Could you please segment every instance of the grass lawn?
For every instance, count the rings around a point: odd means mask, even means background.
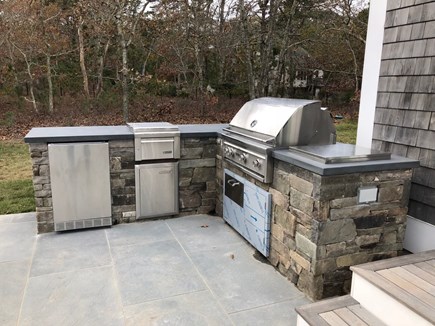
[[[28,149],[28,145],[18,141],[0,141],[0,214],[5,214],[27,212],[35,210],[34,195],[32,180],[32,172],[31,161]]]
[[[354,144],[356,143],[357,127],[357,121],[347,120],[343,120],[336,124],[337,140],[337,142]]]

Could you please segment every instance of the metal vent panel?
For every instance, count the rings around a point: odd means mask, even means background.
[[[99,227],[104,226],[108,226],[112,225],[112,218],[110,217],[106,217],[104,218],[99,218],[84,220],[63,222],[55,223],[55,231],[63,231],[79,229],[86,228]]]

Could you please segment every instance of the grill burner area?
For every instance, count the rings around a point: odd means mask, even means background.
[[[238,167],[256,179],[266,183],[272,182],[273,172],[273,161],[271,157],[272,151],[279,148],[288,148],[292,146],[334,144],[336,136],[333,122],[328,111],[321,108],[320,101],[309,100],[274,98],[258,98],[245,103],[232,120],[229,127],[225,129],[222,135],[223,139],[223,154],[226,161]]]

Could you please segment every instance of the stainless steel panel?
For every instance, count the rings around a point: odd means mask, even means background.
[[[237,142],[232,138],[233,142],[224,141],[223,146],[223,155],[229,162],[235,165],[246,173],[260,181],[267,183],[271,182],[273,177],[273,163],[268,153],[271,148],[263,148],[260,150],[249,150],[245,143]],[[236,143],[240,146],[234,144]]]
[[[109,150],[108,143],[91,143],[84,143],[50,144],[48,146],[54,219],[54,223],[61,223],[73,221],[106,217],[111,217],[111,202],[110,181],[109,158]]]
[[[175,159],[180,157],[180,152],[179,137],[155,138],[135,137],[135,160],[138,161],[146,160],[165,159]]]
[[[135,161],[162,159],[176,159],[180,158],[180,132],[177,126],[171,124],[166,122],[148,122],[146,123],[130,123],[128,124],[135,136]]]
[[[174,132],[178,132],[178,127],[174,125],[167,122],[145,122],[143,123],[128,123],[128,126],[132,129],[135,134],[139,133],[168,132],[166,133]]]
[[[298,146],[290,147],[290,150],[307,157],[325,164],[357,162],[377,160],[389,160],[391,157],[391,153],[382,152],[372,149],[356,146],[351,144],[337,143],[338,144],[324,145]]]
[[[229,131],[237,134],[241,134],[254,140],[271,144],[276,147],[286,147],[294,145],[323,144],[335,143],[335,128],[328,111],[323,110],[319,101],[295,99],[271,98],[259,98],[248,102],[242,107],[232,120],[230,124]]]
[[[136,212],[137,218],[142,218],[178,214],[178,162],[169,162],[167,163],[141,164],[135,166],[136,188]]]
[[[273,98],[266,97],[252,100],[245,103],[234,117],[230,123],[231,126],[234,126],[248,130],[276,137],[293,114],[299,109],[310,104],[317,103],[320,109],[320,102],[318,101],[295,99]]]

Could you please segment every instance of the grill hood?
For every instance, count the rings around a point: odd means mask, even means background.
[[[285,147],[297,145],[320,144],[328,144],[335,143],[335,128],[331,118],[329,112],[321,108],[320,101],[296,99],[272,98],[265,97],[252,100],[244,104],[234,117],[230,123],[229,131],[247,137],[272,145],[274,147]]]

